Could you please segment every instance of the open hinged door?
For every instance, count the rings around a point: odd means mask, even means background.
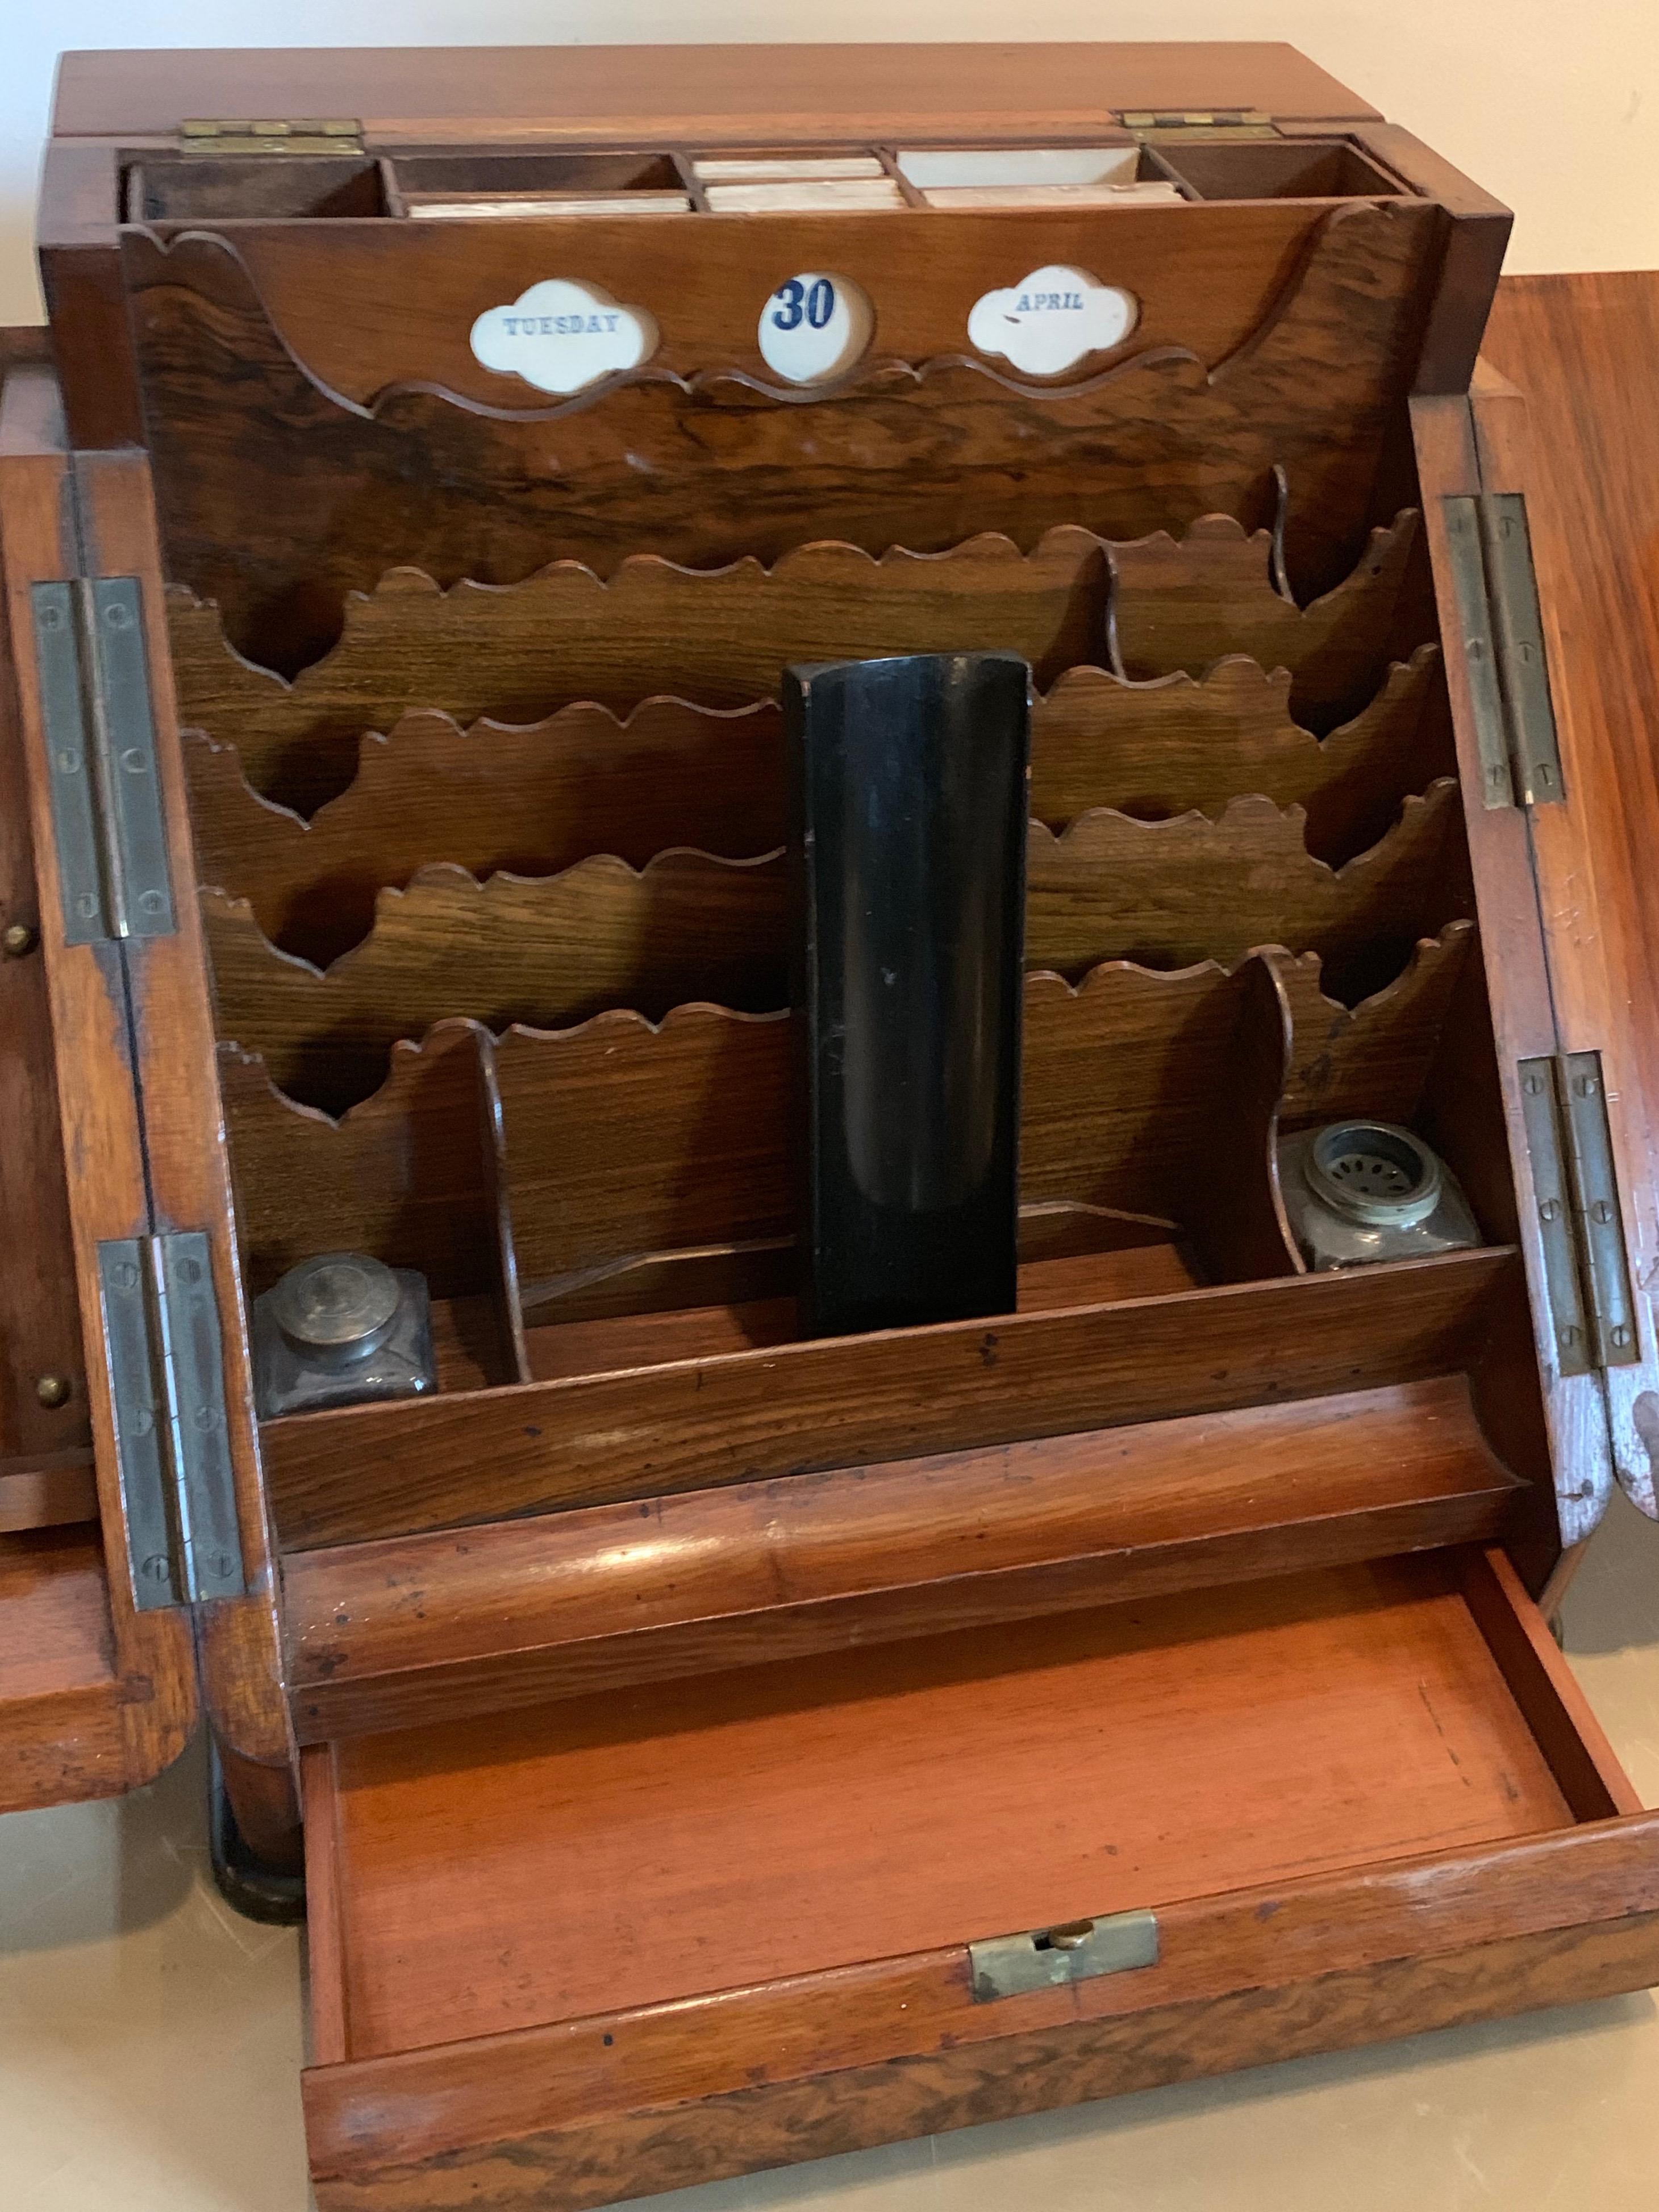
[[[179,1622],[159,1620],[139,1631],[128,1607],[112,1607],[94,1468],[93,1411],[88,1395],[52,1045],[52,1026],[11,641],[0,635],[0,1084],[3,1084],[3,1141],[0,1141],[0,1212],[7,1229],[0,1264],[0,1810],[118,1792],[149,1778],[180,1748],[195,1713],[194,1666]],[[46,372],[35,365],[9,385],[3,427],[5,498],[40,507],[46,488],[33,471],[26,487],[14,460],[27,441],[26,399],[40,398]],[[45,333],[15,331],[0,338],[0,373],[45,361]]]
[[[1652,672],[1659,657],[1659,601],[1640,564],[1659,527],[1659,446],[1635,414],[1647,356],[1620,363],[1615,348],[1637,342],[1610,313],[1595,344],[1580,345],[1571,327],[1582,295],[1521,292],[1522,305],[1495,325],[1506,366],[1521,380],[1535,362],[1546,377],[1539,389],[1521,391],[1482,360],[1470,396],[1415,401],[1415,434],[1445,634],[1465,645],[1448,658],[1482,924],[1504,951],[1493,997],[1540,1356],[1555,1429],[1561,1540],[1570,1548],[1592,1534],[1617,1483],[1645,1514],[1656,1515],[1652,1448],[1659,1448],[1659,1349],[1650,1294],[1659,1262],[1654,1167],[1659,1120],[1659,1059],[1650,1006],[1659,928],[1643,840],[1659,813]],[[1529,348],[1522,335],[1528,317],[1553,315],[1560,325]]]
[[[147,460],[137,449],[86,455],[66,449],[57,381],[43,366],[23,364],[7,377],[0,411],[0,550],[4,565],[13,774],[31,836],[44,1014],[34,1036],[14,1042],[31,1097],[50,1097],[54,1063],[63,1166],[46,1159],[48,1133],[36,1132],[37,1164],[62,1176],[69,1236],[36,1261],[48,1301],[79,1300],[86,1430],[95,1473],[96,1551],[84,1522],[71,1560],[53,1561],[71,1539],[13,1530],[0,1590],[0,1741],[5,1745],[2,1802],[19,1804],[111,1793],[149,1779],[179,1751],[195,1721],[200,1683],[240,1826],[274,1857],[292,1820],[288,1735],[276,1650],[273,1585],[258,1474],[223,1152],[198,1127],[212,1048],[182,793],[167,724],[173,709]],[[53,1671],[60,1663],[79,1700],[60,1710]]]

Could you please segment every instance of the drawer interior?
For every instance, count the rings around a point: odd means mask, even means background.
[[[719,1676],[450,1727],[369,1737],[307,1754],[314,1882],[327,1899],[313,1956],[325,2056],[352,2060],[780,1982],[1030,1929],[1545,1835],[1636,1808],[1538,1620],[1499,1561],[1457,1551],[1396,1559]]]

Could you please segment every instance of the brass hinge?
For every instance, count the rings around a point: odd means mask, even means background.
[[[969,1948],[973,2002],[982,2002],[1157,1964],[1159,1955],[1159,1934],[1156,1913],[1143,1909],[973,1943]]]
[[[1280,135],[1272,118],[1260,111],[1248,110],[1206,111],[1121,111],[1120,122],[1139,137],[1155,138],[1203,136],[1236,138],[1275,138]]]
[[[130,1574],[135,1605],[143,1610],[244,1595],[246,1590],[223,1383],[222,1342],[207,1235],[191,1231],[101,1242],[98,1248],[101,1308],[113,1408],[118,1473],[128,1524]]]
[[[155,734],[140,583],[135,577],[40,582],[32,586],[33,634],[50,770],[50,791],[65,938],[71,945],[173,934],[176,922],[157,769]]]
[[[178,136],[183,153],[221,155],[363,154],[364,127],[361,120],[349,118],[288,118],[224,119],[193,118],[179,124]]]
[[[1582,1052],[1522,1060],[1518,1068],[1522,1111],[1543,1248],[1546,1284],[1559,1373],[1567,1376],[1639,1362],[1640,1356],[1600,1054]]]
[[[1518,493],[1447,496],[1443,502],[1453,577],[1482,775],[1482,804],[1488,809],[1556,803],[1565,796],[1525,498]]]

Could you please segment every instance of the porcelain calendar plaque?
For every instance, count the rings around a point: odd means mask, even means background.
[[[622,306],[597,285],[556,277],[535,283],[513,302],[485,310],[472,325],[470,344],[476,357],[486,368],[517,376],[540,390],[562,396],[574,393],[605,376],[639,366],[654,352],[659,337],[654,319],[642,308]]]
[[[1048,265],[1035,270],[1018,284],[988,292],[977,301],[968,319],[969,342],[981,353],[1006,358],[1023,374],[1037,376],[1060,374],[1093,354],[1111,349],[1128,337],[1139,318],[1139,304],[1132,295],[1073,266]]]
[[[825,381],[851,367],[866,349],[874,325],[874,311],[866,294],[851,281],[833,274],[807,270],[787,279],[769,299],[759,319],[758,343],[763,359],[777,374],[799,386]]]

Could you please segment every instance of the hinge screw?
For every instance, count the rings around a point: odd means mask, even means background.
[[[0,944],[6,957],[15,959],[24,957],[34,950],[39,941],[37,930],[23,922],[13,922],[5,927]]]
[[[60,1408],[67,1403],[71,1395],[71,1385],[68,1377],[61,1373],[49,1372],[38,1376],[35,1386],[37,1402],[48,1410]]]
[[[1542,1079],[1536,1073],[1530,1073],[1523,1079],[1522,1088],[1528,1096],[1537,1096],[1544,1088]]]
[[[1540,1217],[1545,1222],[1552,1223],[1560,1217],[1561,1208],[1559,1203],[1556,1200],[1551,1199],[1544,1201],[1540,1207]]]
[[[1626,1325],[1619,1324],[1611,1330],[1611,1340],[1614,1346],[1620,1349],[1626,1348],[1632,1340],[1631,1329]]]

